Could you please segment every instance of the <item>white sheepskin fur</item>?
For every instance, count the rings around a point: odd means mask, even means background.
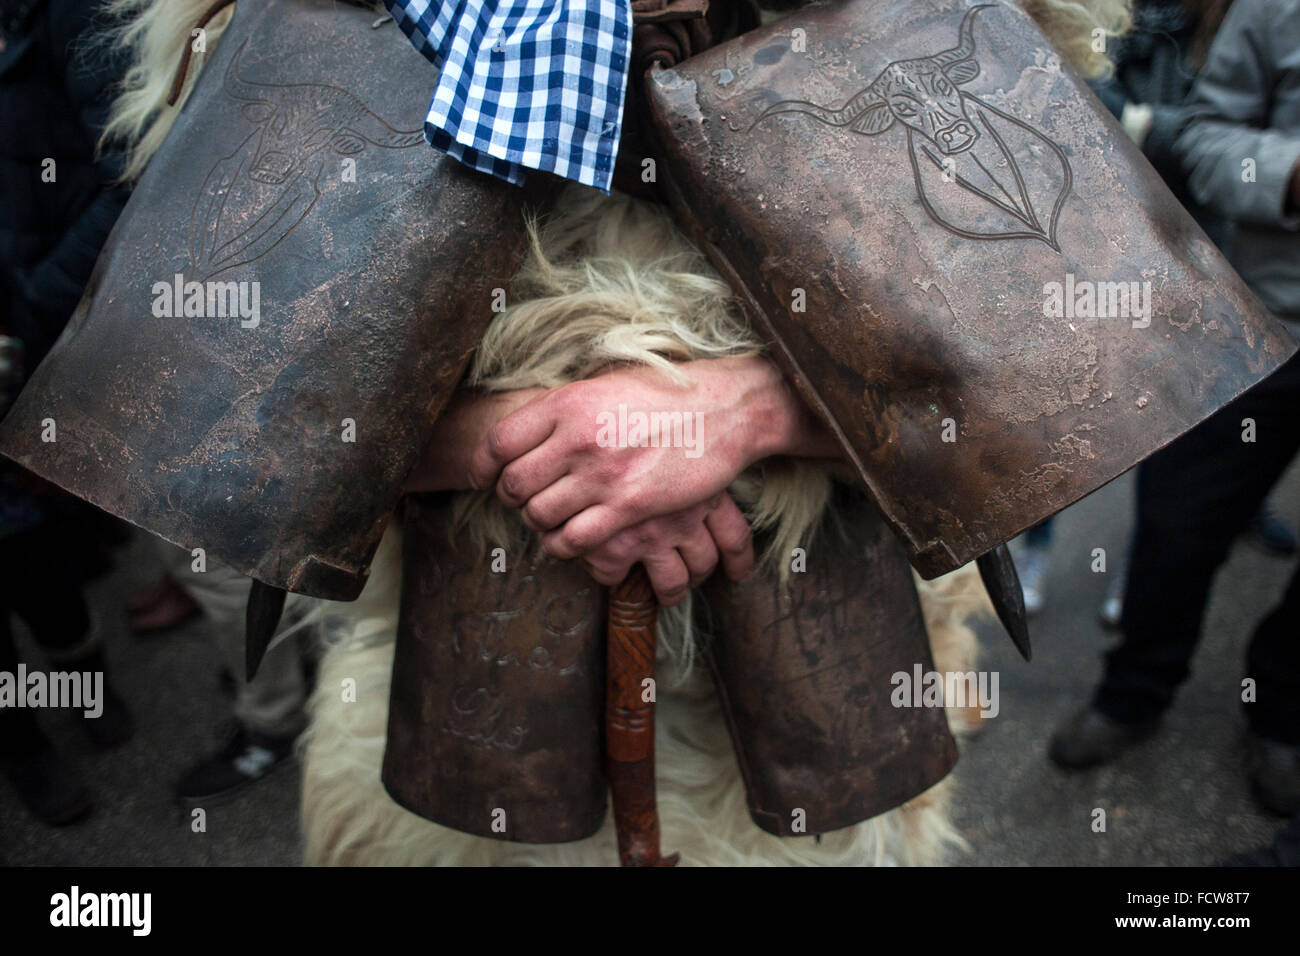
[[[311,724],[301,743],[303,758],[302,823],[306,840],[306,861],[316,865],[615,865],[619,862],[611,813],[596,836],[565,845],[509,844],[441,827],[401,808],[388,797],[380,782],[395,634],[400,533],[392,531],[385,537],[371,575],[377,593],[364,595],[356,617],[342,626],[320,664],[317,688],[310,702]],[[954,789],[951,777],[898,809],[852,827],[817,837],[776,837],[762,831],[750,820],[738,767],[710,678],[703,667],[694,667],[683,684],[673,658],[661,648],[656,731],[657,782],[663,851],[681,853],[681,865],[935,865],[964,844],[949,822],[948,808]],[[938,670],[961,671],[972,669],[977,645],[967,622],[987,601],[977,575],[970,566],[919,588]],[[950,723],[959,734],[980,718],[971,710],[949,709]],[[347,678],[355,682],[356,701],[345,702],[340,689]]]
[[[754,353],[759,345],[736,316],[728,288],[661,210],[625,196],[606,197],[575,187],[566,190],[544,225],[531,227],[533,249],[510,288],[511,307],[493,322],[469,374],[472,385],[501,390],[562,383],[589,376],[611,361],[636,361],[682,377],[665,359]],[[323,658],[304,743],[303,821],[309,863],[442,865],[615,864],[618,858],[611,814],[596,837],[563,845],[513,844],[451,831],[412,814],[388,799],[379,780],[385,738],[388,690],[396,634],[399,580],[397,532],[390,530],[372,569],[371,581],[357,604],[330,611],[331,646]],[[710,678],[694,661],[689,605],[660,614],[660,693],[656,714],[657,778],[664,851],[681,853],[684,865],[848,865],[933,864],[961,842],[947,819],[951,785],[946,781],[897,810],[819,838],[779,838],[763,832],[750,819],[735,757]],[[770,568],[796,544],[806,544],[823,516],[831,481],[826,465],[782,460],[744,474],[730,489],[756,526],[768,530],[771,543],[762,558]],[[937,666],[942,670],[972,670],[976,641],[965,621],[987,601],[978,578],[965,569],[921,587],[922,599]],[[488,493],[462,493],[455,500],[462,535],[482,550],[529,535]],[[950,716],[955,729],[966,730],[972,721],[970,710]],[[347,678],[356,683],[355,702],[339,692]]]

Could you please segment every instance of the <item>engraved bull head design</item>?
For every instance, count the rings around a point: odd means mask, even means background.
[[[933,220],[956,235],[978,239],[1036,238],[1058,251],[1056,221],[1073,179],[1068,160],[1061,148],[1023,121],[958,88],[980,75],[972,29],[976,12],[997,5],[986,3],[971,7],[960,22],[957,46],[934,55],[891,61],[866,88],[835,109],[800,100],[782,100],[767,106],[749,128],[783,112],[809,115],[831,127],[846,127],[856,134],[875,136],[898,124],[906,129],[911,165],[922,207]],[[957,191],[943,187],[956,183]]]
[[[257,182],[280,185],[319,151],[327,148],[339,156],[354,156],[363,152],[367,143],[384,148],[402,148],[423,142],[422,131],[403,132],[393,129],[352,94],[339,88],[322,84],[269,84],[250,81],[241,77],[239,68],[241,48],[228,65],[222,85],[229,96],[246,104],[242,110],[243,117],[258,128],[255,154],[247,175]]]
[[[805,101],[787,100],[768,107],[754,124],[774,114],[793,112],[810,114],[830,126],[848,126],[855,132],[873,136],[890,128],[896,120],[926,137],[944,154],[953,154],[969,148],[980,135],[968,117],[958,86],[975,78],[980,68],[974,57],[973,18],[977,11],[993,4],[983,4],[971,8],[961,22],[958,46],[935,55],[890,62],[871,84],[838,109],[829,109]]]
[[[248,79],[241,67],[242,43],[226,67],[222,83],[223,92],[241,106],[240,117],[255,128],[231,155],[219,159],[205,179],[191,222],[191,260],[203,279],[259,258],[281,241],[306,217],[321,196],[320,184],[327,157],[345,159],[361,155],[368,147],[403,149],[423,143],[423,130],[396,130],[347,90],[321,83],[267,83]]]

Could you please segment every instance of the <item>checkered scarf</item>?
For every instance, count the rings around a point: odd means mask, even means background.
[[[631,46],[631,0],[384,0],[395,21],[419,51],[441,68],[424,126],[428,143],[470,166],[520,185],[528,168],[547,171],[609,192],[619,140]]]

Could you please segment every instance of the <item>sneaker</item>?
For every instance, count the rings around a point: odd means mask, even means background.
[[[226,744],[216,753],[194,765],[180,777],[175,789],[177,799],[183,804],[202,803],[231,794],[267,776],[275,770],[292,761],[294,736],[279,737],[261,734],[237,725]]]
[[[1258,803],[1271,813],[1288,816],[1300,813],[1300,748],[1249,733],[1248,737],[1250,776],[1253,790]]]
[[[1074,716],[1054,734],[1050,744],[1049,756],[1056,765],[1064,769],[1081,770],[1111,762],[1132,746],[1151,736],[1158,729],[1159,720],[1154,720],[1136,724],[1124,724],[1113,719],[1090,706]]]
[[[1048,551],[1044,548],[1026,546],[1014,559],[1021,585],[1026,614],[1034,615],[1040,612],[1045,605],[1045,585],[1049,564]]]
[[[17,792],[21,801],[36,818],[49,826],[62,826],[72,824],[86,817],[92,811],[92,800],[90,794],[72,768],[59,755],[47,740],[43,746],[25,755],[7,757],[0,761],[0,767]]]
[[[1121,624],[1124,606],[1126,579],[1126,569],[1122,567],[1114,571],[1107,587],[1106,593],[1099,611],[1099,619],[1104,627],[1111,630],[1118,630]]]
[[[1283,522],[1265,502],[1260,508],[1248,526],[1246,532],[1246,539],[1268,553],[1280,556],[1290,556],[1296,554],[1298,549],[1297,537],[1294,531]]]

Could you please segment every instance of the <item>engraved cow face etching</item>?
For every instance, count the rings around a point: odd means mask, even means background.
[[[200,278],[204,279],[260,258],[292,232],[309,214],[322,195],[321,179],[328,157],[351,158],[370,148],[402,149],[423,144],[423,130],[396,130],[347,90],[324,83],[266,83],[249,79],[241,66],[242,43],[228,64],[222,79],[222,91],[239,105],[238,120],[253,127],[234,152],[215,161],[199,192],[190,226],[191,261]]]
[[[248,176],[258,182],[275,185],[285,183],[292,173],[302,169],[311,157],[327,148],[340,157],[360,155],[368,144],[386,148],[401,148],[422,142],[423,134],[418,131],[403,132],[393,129],[352,94],[335,86],[314,83],[270,84],[251,81],[240,76],[241,46],[226,70],[223,85],[228,96],[246,103],[241,112],[244,119],[256,127],[254,153],[248,169]]]
[[[933,57],[890,64],[869,89],[879,99],[865,113],[867,125],[873,126],[883,120],[882,131],[896,120],[918,131],[937,146],[945,154],[954,154],[969,148],[979,136],[978,132],[967,117],[964,103],[955,82],[946,75],[943,69],[933,64]],[[870,115],[873,111],[879,114],[879,119]]]
[[[933,221],[958,237],[986,240],[1026,238],[1040,240],[1059,253],[1056,231],[1060,211],[1074,179],[1064,150],[1026,122],[959,88],[981,74],[972,31],[976,12],[996,5],[985,3],[970,7],[958,28],[958,45],[935,55],[890,61],[871,83],[838,108],[827,108],[802,100],[783,100],[767,106],[748,129],[779,113],[807,114],[831,127],[846,127],[853,133],[874,137],[899,124],[906,130],[908,157],[920,206]]]
[[[972,34],[974,13],[993,4],[982,4],[969,9],[959,29],[959,41],[956,47],[935,55],[894,61],[888,64],[871,84],[838,109],[830,109],[800,100],[781,101],[766,108],[753,125],[773,115],[792,112],[809,114],[831,126],[847,126],[855,132],[874,136],[890,128],[896,121],[921,134],[946,155],[958,153],[972,146],[980,134],[967,115],[965,102],[957,87],[974,79],[979,73]]]

